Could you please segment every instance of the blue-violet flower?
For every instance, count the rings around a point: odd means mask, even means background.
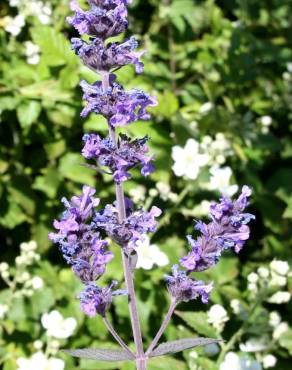
[[[146,142],[148,141],[148,137],[132,140],[125,135],[120,135],[118,142],[116,144],[109,138],[102,139],[98,134],[84,134],[83,139],[85,144],[82,150],[83,156],[87,159],[93,159],[97,162],[99,166],[105,166],[109,168],[113,175],[114,182],[120,183],[127,180],[131,177],[128,170],[138,165],[141,165],[141,173],[143,176],[147,176],[154,171],[154,167],[151,162],[152,157],[144,155],[149,151]]]

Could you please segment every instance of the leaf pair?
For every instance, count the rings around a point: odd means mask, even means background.
[[[134,361],[135,357],[125,351],[120,350],[100,349],[92,349],[88,348],[86,349],[64,350],[62,351],[74,357],[84,358],[89,359],[100,361],[107,361],[111,362],[120,361]],[[166,342],[159,345],[150,353],[149,357],[156,357],[179,352],[188,349],[196,347],[220,342],[220,340],[209,338],[187,338],[178,340]]]

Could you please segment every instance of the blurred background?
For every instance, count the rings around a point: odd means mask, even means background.
[[[156,172],[146,180],[136,171],[126,186],[126,193],[138,205],[156,205],[163,209],[158,231],[141,243],[136,280],[145,343],[149,343],[159,326],[169,298],[162,277],[189,248],[184,235],[197,233],[193,230],[194,220],[207,217],[210,202],[223,194],[233,196],[243,184],[249,184],[254,191],[249,212],[256,214],[251,239],[239,256],[227,252],[216,267],[196,276],[206,281],[214,280],[215,288],[208,306],[196,301],[180,305],[165,334],[164,341],[198,335],[225,339],[222,346],[213,345],[151,362],[148,369],[235,370],[288,369],[292,356],[291,302],[292,280],[289,268],[292,258],[292,138],[292,0],[134,0],[130,8],[130,27],[128,33],[136,36],[145,51],[145,73],[138,77],[130,66],[117,71],[119,81],[128,88],[140,88],[158,97],[159,105],[152,110],[152,121],[135,123],[125,131],[132,136],[151,136],[150,147],[156,158]],[[68,0],[1,0],[0,9],[0,314],[0,368],[6,370],[134,369],[130,363],[110,364],[83,360],[77,361],[59,352],[58,348],[116,347],[99,318],[88,319],[80,312],[77,297],[81,287],[56,247],[51,245],[47,236],[52,229],[52,221],[61,213],[60,197],[80,194],[83,183],[94,186],[104,205],[114,199],[114,190],[110,178],[83,167],[80,153],[82,133],[94,131],[106,136],[106,123],[102,117],[91,115],[87,120],[81,120],[82,98],[79,82],[81,78],[93,82],[97,77],[81,64],[70,48],[69,38],[77,35],[64,21],[70,13]],[[122,297],[116,299],[110,313],[112,321],[126,342],[131,340],[126,299]],[[101,283],[105,284],[113,278],[122,281],[123,276],[118,247],[112,246],[116,256]],[[201,154],[209,156],[204,166],[198,164]]]

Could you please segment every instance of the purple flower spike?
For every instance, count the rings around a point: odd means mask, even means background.
[[[72,48],[81,59],[84,64],[96,72],[99,71],[110,71],[129,64],[135,65],[136,73],[142,73],[144,65],[140,60],[141,56],[145,53],[143,51],[137,52],[133,51],[138,47],[138,43],[134,37],[131,38],[122,43],[112,43],[106,46],[102,40],[97,38],[92,38],[90,44],[79,38],[74,38],[71,40]]]
[[[128,170],[138,165],[142,165],[141,172],[143,176],[147,176],[154,171],[154,167],[151,163],[152,157],[145,155],[149,152],[146,143],[149,139],[146,137],[139,139],[132,140],[125,135],[120,135],[120,137],[117,144],[113,143],[110,138],[101,139],[97,134],[87,134],[82,138],[85,143],[82,153],[86,159],[94,159],[99,165],[108,167],[113,174],[113,178],[115,182],[120,183],[130,178],[131,177]]]
[[[96,213],[94,220],[97,228],[106,231],[107,235],[113,238],[118,244],[127,248],[129,243],[133,246],[137,241],[142,239],[144,234],[155,231],[157,226],[156,217],[160,216],[161,210],[156,207],[152,207],[148,213],[142,209],[135,211],[131,208],[127,208],[127,217],[122,224],[120,223],[118,217],[118,211],[114,205],[107,205],[104,210]]]
[[[181,265],[189,271],[203,271],[213,266],[218,262],[223,250],[233,248],[237,254],[242,248],[248,239],[251,231],[247,225],[255,216],[248,213],[243,213],[248,204],[248,198],[251,194],[251,189],[244,185],[241,195],[235,201],[222,197],[219,203],[215,203],[211,205],[210,212],[212,221],[207,224],[200,221],[196,224],[195,229],[199,230],[202,235],[195,240],[190,236],[187,237],[191,248],[191,252],[180,260]]]
[[[208,303],[209,295],[213,288],[213,283],[206,284],[202,281],[198,281],[187,276],[186,271],[179,271],[178,265],[174,265],[172,268],[172,275],[168,275],[164,278],[167,281],[168,289],[172,297],[179,301],[183,301],[187,302],[201,297],[201,301],[204,303]]]
[[[86,117],[91,112],[103,115],[113,127],[126,125],[138,120],[146,120],[150,118],[150,116],[146,111],[147,106],[155,106],[157,103],[156,99],[147,94],[142,91],[136,90],[125,91],[118,83],[114,82],[115,76],[111,74],[110,85],[108,91],[103,90],[101,82],[97,82],[91,85],[84,81],[80,83],[84,93],[83,99],[88,103],[81,113],[81,117]]]
[[[101,288],[93,284],[86,285],[85,290],[81,293],[79,297],[80,299],[80,303],[82,311],[88,316],[93,317],[98,314],[104,317],[106,312],[109,308],[112,302],[113,296],[118,295],[127,294],[125,291],[119,290],[114,291],[113,288],[118,284],[114,280],[109,286],[105,288]]]
[[[106,264],[110,262],[113,257],[112,253],[107,251],[108,243],[100,238],[99,232],[95,230],[91,221],[94,209],[99,203],[99,199],[94,198],[95,190],[87,186],[84,186],[82,196],[73,196],[70,202],[64,198],[63,201],[66,209],[63,213],[62,217],[60,221],[54,220],[54,226],[58,231],[58,233],[50,233],[49,238],[55,243],[59,245],[66,261],[71,265],[74,272],[83,282],[91,282],[96,280],[105,272]]]
[[[75,12],[75,16],[67,18],[68,23],[72,25],[79,33],[81,35],[86,34],[99,37],[103,39],[114,36],[125,31],[128,25],[127,16],[127,7],[124,1],[101,2],[94,1],[90,1],[91,6],[89,11],[83,11],[79,6],[77,1],[73,0],[71,3],[71,10]],[[98,2],[98,5],[94,4]]]

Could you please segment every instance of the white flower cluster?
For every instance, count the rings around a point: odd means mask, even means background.
[[[185,147],[175,146],[172,149],[172,157],[174,161],[174,164],[172,168],[176,176],[180,177],[184,177],[187,179],[196,180],[203,168],[208,168],[210,176],[209,182],[202,184],[203,187],[213,191],[213,190],[217,190],[226,195],[231,196],[236,193],[238,189],[237,185],[231,185],[232,171],[229,166],[221,167],[225,162],[227,157],[233,153],[230,143],[226,138],[223,133],[217,133],[214,140],[211,136],[203,136],[201,143],[192,138],[187,140]]]
[[[59,311],[54,310],[41,316],[41,320],[42,326],[46,329],[47,341],[47,346],[45,350],[43,350],[44,344],[41,340],[34,341],[33,346],[37,352],[32,355],[31,357],[27,358],[22,357],[17,359],[17,370],[63,370],[65,367],[65,362],[62,360],[55,357],[60,347],[60,342],[52,338],[62,339],[66,339],[71,336],[76,328],[77,324],[76,320],[72,317],[64,318]]]
[[[291,298],[291,292],[279,290],[287,285],[287,279],[289,272],[289,264],[285,261],[278,260],[274,260],[269,264],[269,268],[263,267],[258,268],[257,273],[253,272],[248,275],[248,289],[251,293],[256,294],[262,286],[267,287],[273,290],[277,289],[278,290],[269,297],[268,302],[276,304],[283,304],[289,302]]]
[[[4,17],[3,22],[4,27],[5,31],[9,33],[14,36],[18,36],[21,33],[22,29],[25,25],[25,18],[29,16],[37,17],[42,24],[49,24],[51,21],[52,12],[52,8],[49,2],[45,2],[37,0],[9,0],[9,5],[18,9],[18,14],[14,17],[8,16]]]
[[[39,63],[40,59],[40,50],[39,46],[35,44],[31,41],[26,41],[25,44],[25,54],[27,59],[27,63],[32,65],[36,65]]]
[[[218,304],[216,304],[211,307],[207,313],[208,317],[208,323],[210,323],[219,333],[223,331],[225,324],[229,319],[227,312],[224,308],[224,307]]]
[[[260,118],[258,121],[260,125],[261,129],[261,131],[263,134],[267,134],[269,131],[272,124],[273,120],[271,116],[266,115],[261,117]]]
[[[16,269],[10,267],[5,261],[0,264],[0,276],[5,282],[11,290],[12,296],[14,298],[25,296],[29,297],[33,295],[34,291],[43,288],[43,280],[38,276],[32,276],[30,272],[26,270],[40,259],[40,255],[36,253],[37,245],[35,241],[31,241],[26,243],[21,243],[20,247],[21,253],[15,260],[16,265]]]
[[[163,200],[165,201],[169,201],[168,200],[174,203],[177,201],[178,197],[179,196],[175,193],[171,191],[171,188],[169,184],[165,182],[160,181],[156,183],[156,188],[154,188],[150,189],[149,194],[152,198],[158,196]]]
[[[155,188],[151,188],[149,191],[149,196],[150,198],[154,198],[158,196],[164,201],[169,201],[174,203],[178,200],[178,195],[175,193],[171,191],[171,188],[169,184],[165,182],[159,181],[156,184]],[[146,193],[146,189],[143,185],[139,185],[129,190],[129,194],[131,198],[135,204],[143,202],[147,198]]]
[[[156,265],[162,267],[168,265],[169,261],[168,257],[165,253],[160,250],[158,246],[154,244],[150,244],[150,240],[148,236],[144,234],[143,238],[135,243],[135,248],[137,252],[138,258],[136,268],[141,268],[147,270],[151,269]]]
[[[224,360],[221,364],[219,370],[262,370],[262,368],[261,364],[257,361],[253,360],[246,356],[240,356],[236,353],[234,352],[231,352],[227,353]]]
[[[63,360],[57,358],[51,357],[49,357],[41,351],[38,351],[28,358],[22,358],[22,357],[17,359],[17,370],[62,370],[65,368],[65,364]]]
[[[270,354],[264,355],[266,356],[261,357],[257,360],[252,359],[247,356],[241,356],[234,352],[230,352],[226,354],[226,355],[224,360],[220,366],[219,370],[260,370],[274,367],[277,363],[277,359],[274,355]]]
[[[272,329],[273,329],[273,333],[272,335],[274,340],[279,340],[283,334],[289,330],[289,325],[287,322],[283,321],[280,315],[277,311],[274,311],[269,314],[269,324]]]

